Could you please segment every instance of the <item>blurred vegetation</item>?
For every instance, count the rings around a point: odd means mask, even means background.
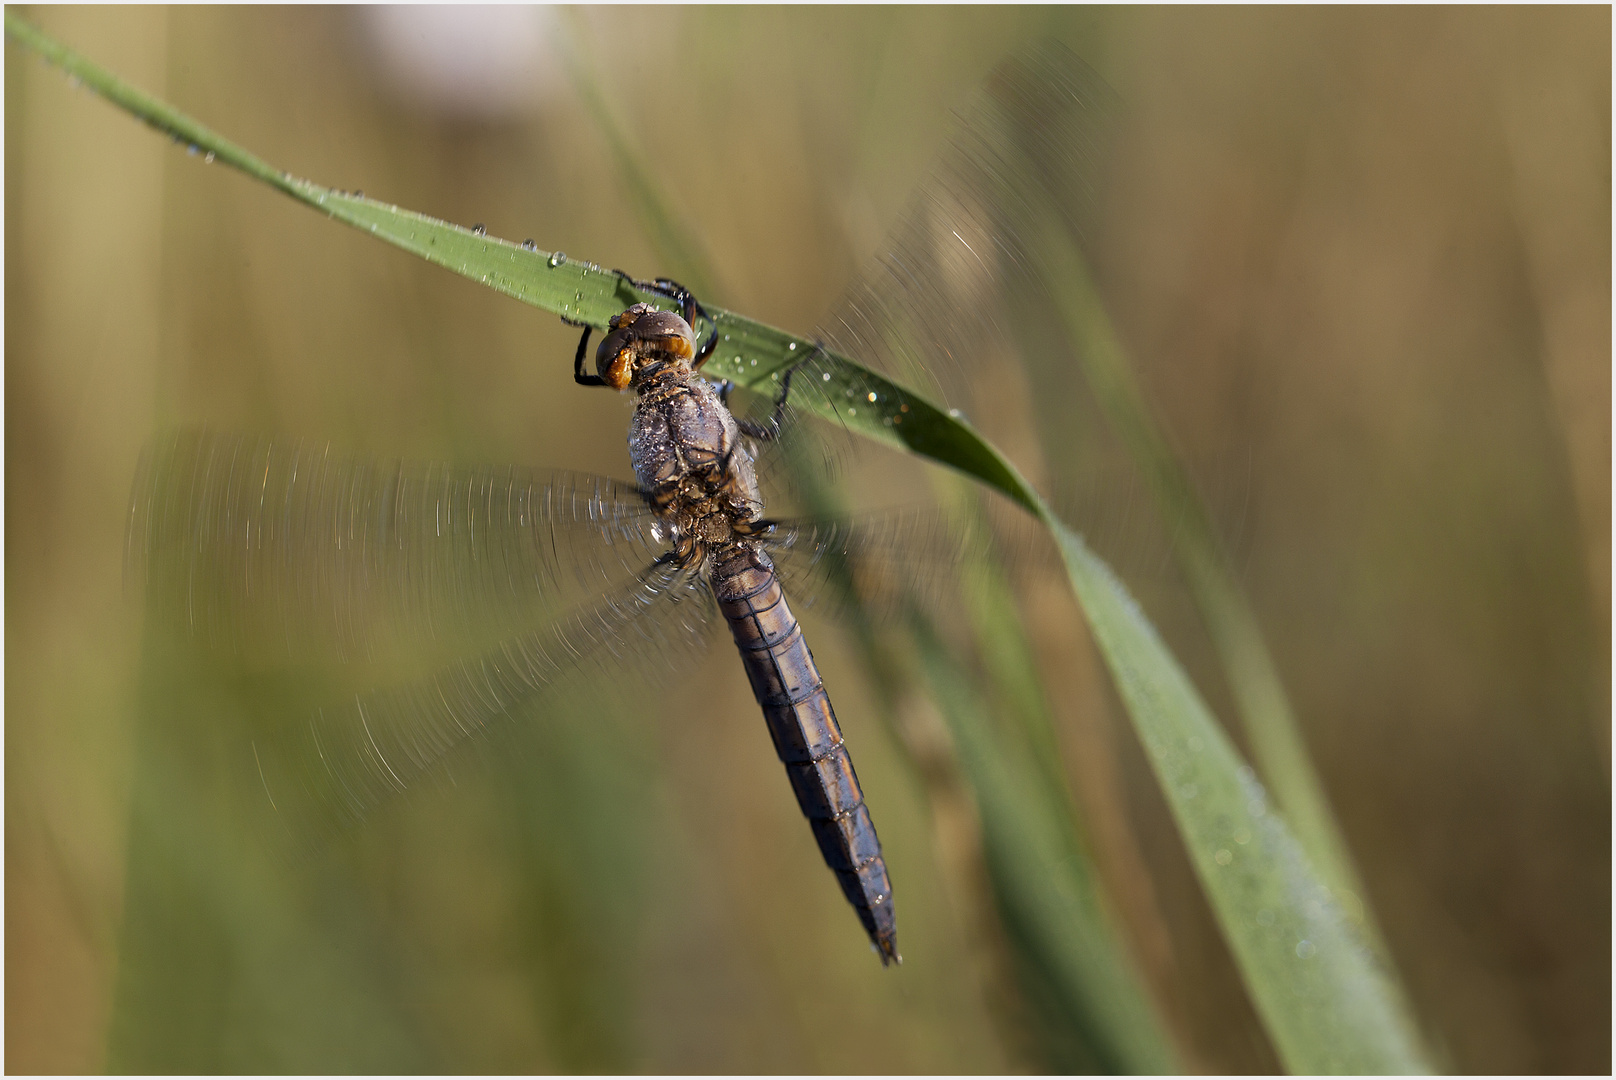
[[[684,218],[700,227],[721,304],[806,331],[890,226],[959,107],[1001,55],[1030,36],[1057,34],[1098,64],[1133,105],[1096,271],[1145,382],[1249,589],[1417,1007],[1458,1069],[1609,1069],[1609,409],[1609,340],[1609,13],[741,12],[587,12],[567,27]],[[1014,1036],[1028,983],[995,978],[969,870],[952,873],[970,818],[920,798],[829,624],[810,626],[880,821],[903,910],[906,967],[878,980],[801,826],[728,656],[634,709],[580,706],[453,791],[421,793],[318,860],[262,866],[218,791],[235,712],[310,693],[296,675],[229,672],[188,680],[160,640],[143,640],[118,587],[123,504],[138,445],[158,423],[185,421],[315,436],[390,455],[568,465],[621,474],[624,404],[568,392],[569,330],[353,235],[219,170],[208,171],[13,52],[8,70],[8,939],[12,1069],[1014,1069],[1053,1060]],[[366,54],[363,18],[350,12],[86,11],[36,13],[45,28],[292,170],[626,268],[665,270],[613,189],[624,172],[580,105],[561,92],[518,115],[466,119],[390,95]],[[1068,770],[1109,894],[1189,1065],[1253,1071],[1274,1066],[1159,799],[1062,591],[1045,585],[1020,595]],[[1225,717],[1219,671],[1122,450],[1062,367],[1030,373],[1052,422],[994,435],[1116,566]],[[874,461],[846,486],[873,505],[915,480],[906,463]],[[236,925],[164,925],[181,910],[221,912]],[[679,69],[620,58],[676,54]]]

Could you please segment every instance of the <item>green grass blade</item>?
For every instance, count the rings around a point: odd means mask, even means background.
[[[1095,396],[1146,478],[1169,529],[1177,562],[1187,579],[1225,671],[1257,763],[1300,842],[1350,918],[1363,924],[1366,940],[1388,965],[1391,956],[1363,899],[1366,893],[1307,751],[1290,704],[1256,620],[1198,496],[1153,416],[1075,246],[1061,241],[1057,223],[1049,221],[1050,229],[1031,231],[1046,240],[1039,251],[1049,279],[1057,314]]]
[[[1208,897],[1260,1013],[1286,1066],[1296,1072],[1414,1072],[1423,1069],[1410,1026],[1386,977],[1278,814],[1268,809],[1260,789],[1190,683],[1118,580],[1052,513],[1014,467],[967,424],[841,356],[832,356],[824,369],[827,394],[806,406],[860,433],[920,453],[983,480],[1038,516],[1060,544],[1068,575],[1167,797]],[[593,265],[570,262],[359,196],[342,194],[280,172],[170,107],[120,81],[7,13],[7,34],[62,67],[96,92],[164,132],[342,221],[530,304],[600,326],[635,296],[625,281]],[[804,355],[808,342],[738,315],[714,311],[724,341],[710,371],[749,386],[762,385]]]
[[[1392,960],[1364,903],[1366,893],[1308,753],[1295,716],[1255,618],[1205,508],[1147,402],[1089,276],[1085,258],[1100,210],[1096,194],[1120,101],[1102,78],[1060,47],[1038,51],[1005,68],[980,125],[993,149],[993,178],[982,182],[1015,195],[1007,200],[1036,268],[1023,293],[1048,292],[1059,334],[1068,345],[1060,358],[1079,369],[1108,423],[1143,476],[1166,525],[1176,557],[1223,668],[1256,761],[1314,865],[1389,968]],[[1022,329],[1047,316],[1043,308],[1010,321]]]
[[[1051,517],[1046,517],[1059,543],[1066,567],[1188,848],[1194,865],[1261,1017],[1287,1069],[1297,1073],[1410,1073],[1427,1071],[1412,1026],[1382,967],[1323,883],[1287,825],[1267,803],[1267,796],[1125,588],[1075,534]]]

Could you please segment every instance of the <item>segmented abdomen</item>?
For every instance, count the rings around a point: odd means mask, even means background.
[[[827,693],[798,623],[786,602],[771,561],[761,551],[744,544],[720,556],[712,572],[711,587],[732,632],[779,754],[828,865],[835,873],[885,963],[896,960],[895,919],[890,884],[878,839]]]

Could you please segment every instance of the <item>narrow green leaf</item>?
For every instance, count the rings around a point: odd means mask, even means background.
[[[1254,615],[1234,575],[1202,503],[1155,420],[1075,245],[1062,242],[1058,222],[1048,221],[1045,229],[1034,229],[1057,314],[1094,393],[1145,476],[1164,518],[1170,522],[1173,548],[1222,663],[1256,759],[1296,835],[1351,920],[1362,925],[1366,941],[1389,967],[1390,953],[1364,900],[1366,893],[1313,766],[1285,692]]]
[[[1073,586],[1164,790],[1210,900],[1259,1010],[1287,1067],[1298,1072],[1414,1072],[1423,1069],[1408,1022],[1387,979],[1228,740],[1120,582],[1054,515],[1008,461],[963,421],[837,354],[826,358],[823,397],[808,395],[805,407],[865,435],[915,451],[983,480],[1034,513],[1056,536]],[[7,33],[150,125],[336,218],[523,301],[599,327],[637,294],[625,280],[599,268],[554,257],[372,200],[333,191],[276,170],[171,107],[129,86],[6,12]],[[728,312],[713,311],[723,339],[713,372],[753,387],[795,363],[813,347],[804,340]]]
[[[1124,587],[1075,534],[1048,515],[1070,577],[1188,847],[1194,865],[1259,1012],[1287,1069],[1297,1073],[1412,1073],[1426,1071],[1412,1029],[1376,959],[1318,877],[1293,835],[1268,802],[1264,791]]]

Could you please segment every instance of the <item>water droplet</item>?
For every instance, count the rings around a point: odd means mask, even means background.
[[[1306,959],[1311,958],[1316,952],[1316,947],[1310,940],[1302,939],[1296,946],[1295,950],[1296,954],[1299,958]]]
[[[1236,844],[1243,845],[1248,844],[1251,838],[1251,834],[1249,830],[1243,828],[1238,830],[1234,833],[1232,838]]]
[[[536,251],[537,247],[536,242],[531,238],[527,238],[521,243],[521,248],[528,251]]]
[[[471,232],[479,236],[486,235],[486,228],[484,224],[480,223],[475,223],[471,228]]]
[[[848,410],[848,416],[856,416],[856,409],[850,407]]]
[[[1220,848],[1215,852],[1214,857],[1215,862],[1223,866],[1229,865],[1233,860],[1233,854],[1228,848]]]
[[[870,403],[874,403],[878,401],[878,395],[874,392],[870,392],[865,396]]]
[[[900,404],[900,411],[906,414],[909,410],[909,406],[906,402]]]
[[[216,156],[213,151],[208,151],[204,156],[204,162],[208,164],[214,163]]]
[[[723,336],[722,340],[726,341],[726,342],[730,340],[730,335],[726,333]]]
[[[827,382],[831,381],[831,375],[828,371],[822,374],[822,381]]]
[[[949,410],[948,415],[952,418],[959,419],[963,419],[963,414],[958,408],[953,408]]]
[[[795,351],[797,346],[795,342],[788,343],[788,351]]]
[[[564,252],[557,251],[551,254],[548,260],[548,264],[552,267],[557,267],[567,263],[567,257]]]
[[[757,360],[758,359],[754,358],[750,360],[750,365],[755,367],[757,364]]]
[[[1256,914],[1255,919],[1258,924],[1265,927],[1273,926],[1275,920],[1275,916],[1274,912],[1268,909],[1262,909]]]

